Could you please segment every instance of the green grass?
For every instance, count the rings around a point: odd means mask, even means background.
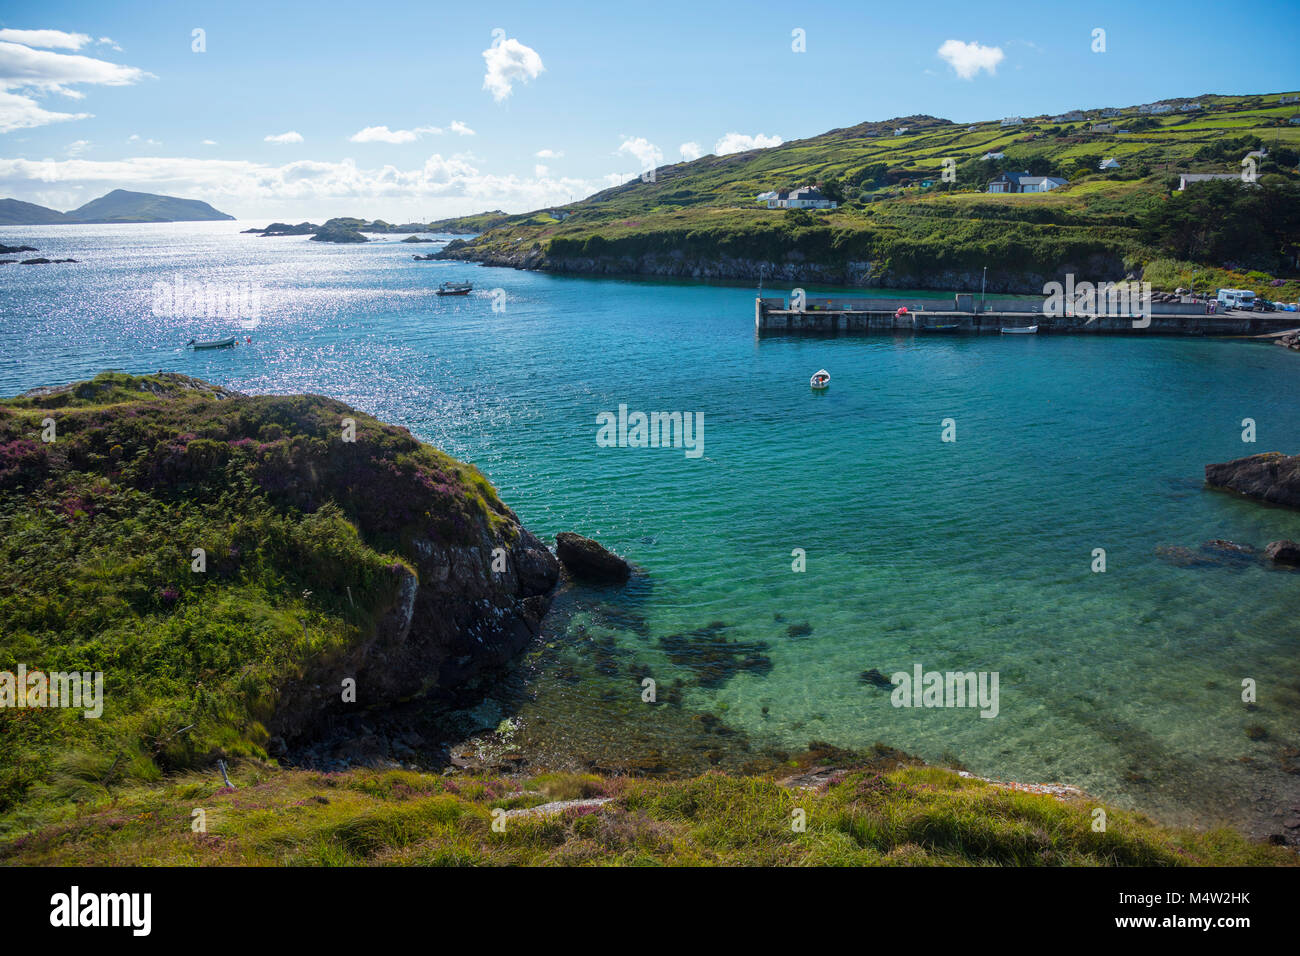
[[[642,258],[753,259],[771,262],[812,261],[832,268],[856,284],[905,284],[990,266],[990,276],[1009,287],[1072,265],[1077,272],[1119,273],[1168,256],[1136,229],[1147,206],[1168,194],[1167,178],[1180,172],[1236,172],[1248,145],[1227,155],[1210,155],[1228,139],[1294,150],[1300,147],[1300,128],[1285,123],[1295,108],[1281,107],[1270,97],[1204,97],[1205,112],[1141,118],[1134,112],[1109,121],[1120,127],[1148,126],[1125,134],[1088,132],[1088,123],[1031,122],[1007,131],[990,124],[953,124],[924,115],[862,124],[772,148],[666,166],[657,170],[655,182],[632,181],[563,207],[573,215],[561,223],[543,212],[503,217],[495,214],[445,221],[444,227],[484,233],[468,245],[448,250],[451,257],[524,259],[541,268],[584,269],[583,259],[596,259],[611,271],[638,271]],[[758,209],[753,198],[762,191],[818,183],[838,182],[846,201],[837,211],[815,213],[811,223],[781,211]],[[985,182],[998,171],[1026,169],[1070,178],[1070,186],[1049,194],[988,195]],[[1003,207],[1005,216],[972,220],[978,231],[936,228],[927,220],[936,210],[952,223],[973,205]],[[921,191],[906,186],[927,178],[940,181],[945,158],[957,161],[958,182]],[[1247,265],[1271,279],[1279,273],[1294,281],[1281,258],[1270,253]],[[1095,162],[1112,155],[1124,165],[1118,174],[1099,174]],[[1047,214],[1028,229],[1013,224],[1021,211]],[[1300,182],[1293,165],[1272,170],[1283,181]],[[986,151],[1005,151],[1005,161],[981,162]],[[902,138],[891,135],[897,125],[913,130]],[[1226,261],[1201,264],[1225,268]],[[853,263],[871,262],[865,271]]]
[[[0,842],[0,862],[13,865],[532,865],[837,865],[1219,866],[1296,864],[1291,850],[1248,842],[1230,831],[1197,832],[1162,827],[1139,815],[1107,807],[1105,831],[1094,830],[1096,802],[1009,791],[938,768],[861,766],[843,771],[815,790],[791,789],[772,777],[711,774],[679,781],[549,774],[528,778],[423,774],[409,771],[354,771],[338,774],[275,770],[247,760],[232,773],[236,789],[225,789],[214,775],[179,774],[163,782],[89,796],[73,809]],[[502,832],[493,830],[493,812],[595,795],[613,798],[602,806],[569,809],[552,815],[507,817]],[[194,831],[195,810],[202,810],[207,832]]]
[[[0,833],[20,824],[32,806],[72,804],[98,789],[149,781],[223,757],[267,757],[268,729],[281,714],[285,688],[298,687],[295,708],[303,708],[304,689],[329,675],[375,635],[414,572],[416,539],[452,544],[477,542],[480,528],[509,540],[514,519],[481,473],[333,399],[305,396],[214,396],[214,389],[180,376],[135,376],[107,373],[54,394],[0,401],[0,670],[103,672],[105,707],[98,720],[60,708],[0,708]],[[356,441],[342,441],[344,418],[356,421]],[[195,548],[204,551],[205,570],[193,570]],[[47,420],[54,422],[54,442],[43,441]]]

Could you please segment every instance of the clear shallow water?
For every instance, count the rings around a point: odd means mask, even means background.
[[[635,706],[644,674],[679,689],[684,709],[714,714],[751,743],[796,748],[814,739],[851,747],[882,741],[934,760],[953,757],[984,776],[1063,781],[1175,822],[1230,821],[1259,830],[1300,799],[1297,717],[1300,713],[1300,576],[1252,563],[1180,568],[1156,551],[1221,538],[1254,545],[1300,534],[1300,516],[1203,490],[1203,465],[1259,451],[1300,449],[1299,363],[1285,349],[1205,340],[1060,337],[762,338],[753,334],[753,288],[561,277],[410,259],[432,247],[385,240],[357,247],[238,235],[249,223],[8,228],[0,242],[24,242],[77,265],[0,266],[0,394],[87,377],[105,368],[179,371],[247,391],[328,393],[479,465],[529,527],[544,538],[569,529],[595,536],[648,571],[648,579],[626,593],[570,594],[525,715],[571,738],[615,749],[658,711]],[[1000,715],[988,721],[969,709],[895,709],[859,672],[909,670],[918,662],[928,670],[999,671]],[[255,282],[263,287],[263,320],[250,333],[227,321],[154,317],[151,287],[180,273],[190,282]],[[693,461],[676,449],[598,448],[596,413],[628,408],[702,413],[705,457]],[[710,634],[746,643],[754,666],[702,671]],[[219,354],[184,351],[185,340],[251,333],[255,344]],[[461,300],[431,294],[442,279],[472,279],[478,292]],[[1239,699],[1242,677],[1259,682],[1259,708],[1249,713]],[[570,669],[613,654],[614,662],[574,684]],[[827,394],[810,393],[808,375],[825,366],[834,378]],[[1241,420],[1258,422],[1258,444],[1241,442]],[[1092,549],[1106,548],[1108,572],[1091,573]],[[943,418],[956,419],[957,442],[939,441]],[[807,550],[807,572],[791,572],[792,548]],[[505,312],[491,310],[491,288],[505,289]]]

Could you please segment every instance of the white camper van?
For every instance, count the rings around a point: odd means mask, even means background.
[[[1256,297],[1254,291],[1234,289],[1218,289],[1216,298],[1219,306],[1222,310],[1234,309],[1253,310]]]

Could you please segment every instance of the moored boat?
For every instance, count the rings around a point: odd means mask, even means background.
[[[810,380],[810,387],[815,390],[824,390],[829,386],[830,378],[829,372],[825,369],[821,369],[814,374]]]
[[[1038,331],[1038,324],[1026,327],[1005,327],[1001,328],[1001,334],[1036,334]]]
[[[203,341],[192,339],[186,344],[196,350],[228,348],[235,347],[237,340],[234,336],[226,339]]]
[[[444,282],[435,290],[437,295],[466,295],[471,291],[473,287],[471,283]]]

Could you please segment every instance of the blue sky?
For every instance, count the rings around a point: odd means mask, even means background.
[[[1294,46],[1300,31],[1300,3],[1073,3],[1060,8],[1022,3],[717,3],[668,1],[643,4],[378,2],[283,4],[235,3],[40,3],[0,9],[0,195],[68,209],[118,186],[204,199],[241,218],[321,218],[339,214],[421,219],[497,208],[518,211],[569,200],[632,176],[650,162],[675,162],[687,156],[797,139],[858,122],[923,112],[963,122],[1202,94],[1291,91],[1300,86]],[[192,51],[194,29],[204,30],[206,52]],[[1095,29],[1105,30],[1105,52],[1093,52]],[[805,52],[792,50],[794,30],[804,31]]]

